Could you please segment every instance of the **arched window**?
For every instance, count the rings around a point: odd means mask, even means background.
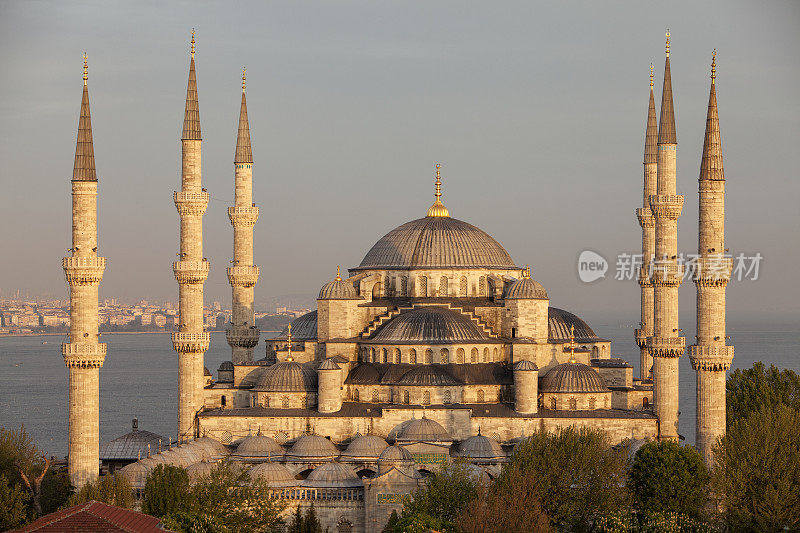
[[[486,348],[484,348],[483,357],[483,361],[484,363],[489,362],[489,356],[490,352],[488,347]]]
[[[642,405],[643,409],[648,409],[649,407],[649,400],[647,397],[643,397],[642,401]]]
[[[484,392],[481,388],[477,392],[477,403],[482,403],[485,401],[485,397]]]
[[[607,355],[606,354],[606,348],[607,348],[606,346],[602,346],[601,351],[603,356]]]
[[[399,348],[395,348],[394,351],[395,357],[394,357],[396,365],[401,363],[401,352]]]
[[[459,348],[457,349],[457,353],[456,362],[459,364],[464,364],[465,360],[464,361],[465,356],[465,352],[463,348]]]
[[[593,346],[591,354],[592,354],[592,358],[597,358],[599,353],[598,347],[597,346]]]
[[[401,295],[404,296],[408,296],[408,277],[406,276],[402,276],[401,279]]]
[[[388,276],[386,276],[385,281],[385,295],[388,296],[393,296],[394,294],[394,288],[393,279]]]
[[[467,277],[463,275],[460,279],[459,290],[459,295],[462,297],[466,297],[467,295],[468,284]]]
[[[576,398],[572,397],[569,400],[569,409],[572,410],[576,410],[577,408],[577,402]]]
[[[431,400],[430,399],[430,391],[425,390],[423,394],[423,404],[425,405],[429,405]]]
[[[418,363],[417,362],[417,357],[416,350],[412,348],[409,352],[409,363],[414,364]]]
[[[439,291],[439,296],[444,297],[448,296],[448,289],[449,281],[447,277],[448,276],[443,276],[440,278]]]
[[[372,298],[374,299],[378,299],[382,297],[383,288],[382,283],[378,282],[373,287],[372,294]]]
[[[379,401],[379,393],[378,389],[373,389],[372,394],[372,402],[374,403],[378,403]]]
[[[443,403],[448,404],[452,403],[452,398],[451,391],[449,390],[445,390],[443,396]]]
[[[445,348],[442,348],[440,354],[441,360],[441,364],[448,364],[449,362],[449,350]]]
[[[227,400],[225,395],[222,395],[221,398],[221,405],[223,408],[226,407]]]
[[[493,362],[497,362],[499,361],[498,356],[498,350],[499,349],[495,348],[493,350],[493,356],[492,360]]]
[[[478,361],[478,349],[476,348],[472,348],[471,353],[471,363],[477,363]]]
[[[487,280],[485,276],[481,276],[479,279],[479,295],[484,297],[487,296]]]
[[[428,292],[427,281],[427,277],[425,276],[420,276],[419,281],[418,291],[418,296],[422,297],[426,297]]]
[[[590,397],[589,400],[589,409],[593,410],[596,406],[596,398],[592,397]]]
[[[403,403],[405,404],[409,404],[410,402],[410,395],[408,390],[405,390],[403,393]]]
[[[283,396],[282,399],[282,406],[284,409],[289,408],[289,399],[287,396]]]
[[[426,349],[425,352],[425,363],[428,364],[432,364],[433,362],[433,353],[431,349]]]
[[[371,361],[374,363],[378,362],[377,356],[375,348],[373,348],[371,349],[372,355]]]
[[[359,391],[358,389],[354,389],[353,392],[353,401],[355,402],[359,402]]]
[[[388,352],[386,348],[383,348],[382,351],[382,362],[384,363],[388,363]]]
[[[549,407],[553,410],[557,410],[557,398],[555,397],[551,397],[551,407]]]

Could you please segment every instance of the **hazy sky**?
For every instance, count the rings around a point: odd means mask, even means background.
[[[171,195],[180,183],[180,140],[192,26],[197,30],[197,72],[203,139],[203,184],[213,196],[205,217],[205,253],[212,265],[205,298],[230,303],[230,289],[225,274],[232,252],[232,229],[225,213],[233,198],[233,167],[242,65],[248,68],[247,94],[254,158],[254,191],[262,215],[255,229],[256,262],[261,268],[256,302],[294,293],[314,296],[338,265],[356,267],[374,241],[399,224],[424,215],[433,198],[434,162],[442,162],[444,202],[452,215],[488,231],[548,289],[552,303],[588,316],[618,316],[638,322],[638,285],[606,279],[587,286],[576,278],[576,257],[588,247],[610,258],[640,249],[640,231],[634,212],[642,198],[642,159],[650,61],[656,65],[657,103],[663,69],[665,28],[672,33],[672,69],[678,137],[678,188],[687,200],[679,225],[679,250],[696,252],[697,182],[708,98],[710,51],[718,48],[718,97],[727,185],[727,244],[733,252],[762,253],[761,279],[729,284],[730,317],[800,319],[797,271],[800,187],[796,161],[800,134],[800,2],[483,2],[36,2],[2,2],[0,8],[0,179],[2,183],[0,289],[5,296],[14,290],[67,297],[61,261],[70,245],[70,185],[81,92],[81,53],[89,53],[91,106],[99,189],[100,253],[109,259],[100,297],[175,299],[178,290],[170,267],[178,247],[178,219]],[[693,317],[695,285],[686,282],[681,289],[682,315]]]

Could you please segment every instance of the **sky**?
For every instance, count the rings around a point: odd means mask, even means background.
[[[0,241],[0,296],[17,291],[67,298],[61,260],[70,246],[70,186],[82,86],[82,53],[88,52],[91,109],[99,190],[99,252],[109,261],[101,287],[101,298],[176,300],[177,286],[170,267],[178,248],[178,218],[171,195],[180,185],[180,143],[192,27],[197,31],[197,76],[203,139],[203,184],[213,197],[204,219],[205,254],[212,263],[205,300],[231,303],[225,271],[232,256],[232,229],[225,213],[233,198],[234,163],[242,67],[247,66],[247,98],[254,158],[254,200],[262,211],[255,229],[255,260],[262,274],[256,289],[257,308],[291,294],[313,301],[320,286],[335,276],[336,266],[355,267],[380,236],[404,222],[423,216],[433,199],[434,163],[442,163],[443,199],[452,216],[480,227],[501,242],[520,266],[531,264],[532,275],[547,288],[552,304],[586,315],[638,322],[639,289],[635,282],[613,280],[617,254],[640,251],[641,230],[634,214],[642,201],[642,159],[651,61],[655,64],[657,104],[664,65],[664,32],[669,27],[678,145],[678,192],[687,196],[679,227],[679,250],[691,254],[697,249],[697,183],[708,99],[711,51],[717,49],[717,88],[727,186],[726,244],[733,253],[762,254],[758,280],[732,281],[727,292],[730,319],[800,323],[800,292],[797,281],[800,184],[795,160],[800,129],[800,3],[794,2],[282,2],[1,2],[0,7]],[[576,261],[582,250],[595,250],[612,263],[605,278],[590,284],[579,281]],[[680,291],[682,317],[693,320],[695,285],[686,281]]]

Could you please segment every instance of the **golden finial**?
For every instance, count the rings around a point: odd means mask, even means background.
[[[669,57],[670,53],[670,34],[669,29],[667,29],[666,34],[666,56]]]
[[[527,266],[522,270],[522,275],[523,279],[531,278],[530,277],[530,269],[529,265],[525,265]]]
[[[652,62],[651,61],[650,68],[650,84],[651,90],[653,89],[654,85],[654,66]]]
[[[441,165],[437,163],[436,166],[436,178],[435,201],[433,205],[428,209],[427,216],[432,217],[449,217],[449,212],[440,200],[441,196],[441,184],[440,169]]]
[[[246,78],[246,67],[243,67],[242,72],[242,91],[245,92]]]
[[[340,265],[337,265],[337,270],[336,281],[342,281],[342,279],[340,273]]]
[[[570,340],[569,344],[570,352],[570,357],[569,361],[570,363],[574,363],[576,362],[574,354],[575,345],[574,338],[574,324],[570,324]]]
[[[287,355],[287,361],[293,361],[292,352],[292,339],[291,328],[291,324],[290,322],[288,326],[287,347],[288,352]]]
[[[83,55],[83,59],[84,63],[83,68],[83,77],[85,87],[87,85],[88,75],[88,58],[86,53],[84,51]]]
[[[194,58],[195,52],[195,30],[193,27],[192,31],[191,46],[191,57]]]
[[[441,196],[441,186],[440,169],[441,165],[437,163],[436,166],[436,189],[435,196],[437,201],[440,200]]]
[[[716,56],[716,49],[714,49],[712,55],[712,61],[711,76],[712,84],[716,83],[715,82],[716,74],[716,62],[715,64]]]

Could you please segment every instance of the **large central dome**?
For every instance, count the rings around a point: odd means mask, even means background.
[[[446,216],[428,216],[404,224],[392,230],[379,240],[368,252],[358,267],[351,270],[435,268],[468,268],[513,269],[517,268],[507,251],[491,236],[469,223]]]

